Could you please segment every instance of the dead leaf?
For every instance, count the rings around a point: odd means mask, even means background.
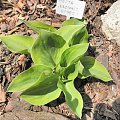
[[[110,57],[112,57],[112,56],[114,52],[113,49],[113,45],[109,45],[108,49],[109,49],[108,53],[106,54]]]
[[[12,69],[10,67],[6,67],[6,77],[9,82],[11,81],[10,70]]]
[[[24,5],[23,1],[19,0],[19,2],[17,4],[18,8],[22,9],[24,6]]]
[[[104,91],[99,91],[101,92],[96,92],[95,101],[96,102],[98,103],[106,99],[108,95],[108,92]]]
[[[23,64],[26,59],[26,56],[23,54],[19,56],[18,60],[18,64],[21,65]]]
[[[0,85],[0,102],[5,102],[6,100],[6,96],[1,84]]]
[[[62,27],[61,26],[61,25],[59,21],[52,21],[52,26],[56,28]]]
[[[3,18],[0,18],[0,23],[3,22]]]

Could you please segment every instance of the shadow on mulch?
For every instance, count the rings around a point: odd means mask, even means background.
[[[77,85],[77,90],[79,90],[82,95],[84,103],[83,116],[81,120],[120,120],[120,97],[119,97],[113,101],[111,105],[108,104],[107,101],[100,102],[98,103],[94,106],[95,103],[92,102],[92,100],[86,92],[85,93],[84,87],[88,82],[90,83],[92,83],[90,82],[95,83],[99,82],[108,86],[111,86],[116,84],[112,81],[105,83],[105,82],[93,79],[94,80],[88,80],[90,79],[83,80],[80,82],[78,81],[81,81],[77,79],[75,82],[76,85],[75,86]],[[79,118],[78,120],[80,120]],[[79,83],[81,84],[78,84]]]
[[[119,98],[115,100],[112,104],[112,106],[108,105],[109,104],[101,103],[97,104],[94,112],[94,119],[97,120],[120,120],[120,96]]]

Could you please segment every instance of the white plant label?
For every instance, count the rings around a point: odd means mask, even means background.
[[[86,4],[84,1],[74,0],[57,0],[56,13],[60,14],[65,15],[68,17],[66,18],[72,17],[82,19],[85,7],[85,3]]]

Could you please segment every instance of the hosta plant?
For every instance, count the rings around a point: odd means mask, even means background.
[[[4,36],[0,36],[0,38],[7,47],[13,52],[25,54],[29,54],[33,61],[34,65],[30,68],[26,70],[13,79],[11,83],[8,88],[8,92],[21,92],[21,97],[28,102],[34,105],[43,105],[48,103],[58,98],[62,92],[64,93],[66,102],[71,109],[77,116],[81,118],[82,114],[83,104],[83,100],[81,95],[74,86],[74,79],[79,76],[79,80],[86,78],[90,76],[100,79],[106,82],[112,80],[112,79],[105,67],[101,64],[95,58],[91,57],[86,54],[89,45],[87,41],[89,36],[86,29],[86,25],[85,21],[76,19],[73,18],[64,22],[63,23],[61,28],[57,29],[51,26],[41,22],[37,21],[22,21],[35,32],[39,35],[37,39],[35,39],[30,36],[12,35]]]

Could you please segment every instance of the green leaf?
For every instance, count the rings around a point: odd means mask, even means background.
[[[61,67],[66,67],[70,65],[75,59],[81,57],[83,55],[85,55],[83,54],[87,51],[88,47],[89,44],[87,43],[81,43],[83,44],[78,44],[73,46],[69,48],[64,51],[61,57],[61,59],[60,63]]]
[[[73,64],[69,66],[65,69],[64,74],[64,76],[69,80],[74,80],[78,75],[78,65],[77,64]]]
[[[54,67],[59,63],[60,59],[62,53],[65,48],[63,47],[65,43],[65,40],[60,36],[56,34],[51,32],[45,31],[42,30],[40,33],[39,37],[38,38],[34,44],[32,48],[32,58],[35,64],[41,64],[49,66],[53,68]]]
[[[88,43],[89,34],[88,33],[86,27],[83,27],[83,28],[77,31],[74,35],[69,43],[71,45],[79,44],[82,43]]]
[[[62,25],[62,26],[73,25],[79,25],[84,24],[85,26],[86,22],[84,19],[70,18],[72,19],[69,19],[63,22]]]
[[[82,73],[83,77],[87,77],[91,76],[102,80],[105,82],[107,82],[111,80],[112,80],[112,79],[106,68],[99,62],[96,60],[95,59],[95,58],[88,56],[84,56],[86,57],[82,57],[81,60],[80,58],[81,64],[85,67],[79,66],[79,71],[81,75]]]
[[[11,92],[23,91],[27,89],[37,82],[42,73],[45,72],[43,73],[47,75],[53,72],[52,71],[50,68],[43,65],[36,65],[34,66],[33,66],[27,70],[18,75],[16,78],[14,78],[10,85],[9,84],[8,91]]]
[[[8,48],[10,51],[18,53],[25,53],[23,54],[30,52],[30,50],[34,42],[34,39],[32,37],[28,36],[14,35],[9,35],[5,36],[0,36],[0,38],[3,42]]]
[[[35,105],[44,105],[54,100],[60,96],[61,90],[57,87],[58,79],[59,81],[59,76],[57,75],[45,76],[47,75],[42,74],[41,77],[40,77],[38,82],[28,89],[22,93],[21,97],[28,102]]]
[[[62,83],[62,81],[59,81],[58,85],[63,92],[64,92],[66,101],[68,105],[75,114],[80,118],[81,118],[82,114],[83,104],[83,100],[81,95],[76,89],[74,86],[74,82],[73,84],[74,81],[66,82],[67,83]]]
[[[68,43],[70,43],[72,39],[73,39],[76,34],[76,32],[78,32],[79,31],[80,33],[80,30],[84,27],[86,26],[83,24],[80,25],[70,25],[64,26],[57,30],[56,33],[64,38],[64,40]],[[77,34],[78,34],[79,33],[77,33]]]
[[[22,20],[27,26],[33,30],[38,33],[42,30],[40,29],[45,29],[46,30],[55,32],[57,30],[55,28],[50,25],[47,24],[39,21],[28,21]]]
[[[78,71],[78,76],[77,77],[81,79],[84,79],[90,76],[91,75],[83,75],[82,71],[84,68],[84,67],[79,60],[77,65]]]

